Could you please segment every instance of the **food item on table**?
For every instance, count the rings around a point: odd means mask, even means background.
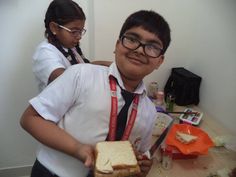
[[[236,177],[236,168],[235,168],[231,170],[230,168],[226,167],[225,168],[217,170],[215,173],[211,173],[206,177]]]
[[[215,146],[220,147],[225,145],[226,139],[224,136],[217,136],[212,139],[212,140]]]
[[[95,177],[123,177],[127,176],[134,175],[140,172],[140,168],[139,168],[137,160],[131,144],[129,141],[107,141],[105,142],[101,142],[97,143],[95,150],[96,150],[96,154],[95,173]]]
[[[215,146],[218,147],[222,147],[223,145],[226,149],[231,150],[236,152],[236,137],[231,135],[223,135],[219,136],[213,137],[212,141],[213,141]]]
[[[176,134],[176,139],[180,141],[180,142],[184,144],[188,144],[193,142],[197,140],[198,138],[198,137],[193,135],[184,133],[179,131],[177,131]]]

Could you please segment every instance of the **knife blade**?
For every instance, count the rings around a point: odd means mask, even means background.
[[[156,150],[158,149],[166,137],[171,127],[174,122],[174,118],[172,118],[171,122],[169,124],[165,129],[160,136],[151,147],[150,149],[143,154],[143,159],[151,159]]]

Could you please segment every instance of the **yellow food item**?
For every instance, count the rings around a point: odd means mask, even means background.
[[[180,141],[180,142],[184,144],[188,144],[193,142],[197,140],[198,138],[199,137],[188,134],[178,131],[176,133],[176,139]]]

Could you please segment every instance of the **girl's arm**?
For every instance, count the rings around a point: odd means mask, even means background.
[[[65,70],[64,68],[57,68],[59,69],[55,69],[50,75],[48,81],[48,85],[50,83],[63,73]]]
[[[111,61],[107,61],[103,60],[105,61],[101,60],[94,60],[96,61],[91,61],[91,64],[101,65],[106,66],[110,66],[112,62]]]
[[[57,68],[59,69],[55,69],[50,75],[48,80],[48,84],[50,83],[63,73],[65,70],[64,68]],[[92,61],[91,64],[101,65],[106,66],[110,66],[112,62],[111,61],[107,61],[103,60],[105,61],[100,60],[102,61],[95,60],[97,61]]]

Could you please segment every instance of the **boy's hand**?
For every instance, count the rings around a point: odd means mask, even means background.
[[[153,160],[151,159],[143,158],[143,157],[142,155],[138,155],[138,163],[140,167],[141,171],[141,173],[136,176],[141,177],[146,177],[151,168],[152,164],[153,164]]]
[[[75,155],[77,159],[81,160],[84,164],[87,167],[93,169],[95,161],[94,150],[93,146],[85,144],[79,143],[78,148],[77,154]]]
[[[153,160],[152,159],[144,158],[144,157],[141,153],[135,152],[136,154],[136,158],[137,156],[138,163],[140,167],[141,173],[135,176],[140,177],[146,177],[151,168],[152,164],[153,164]]]

